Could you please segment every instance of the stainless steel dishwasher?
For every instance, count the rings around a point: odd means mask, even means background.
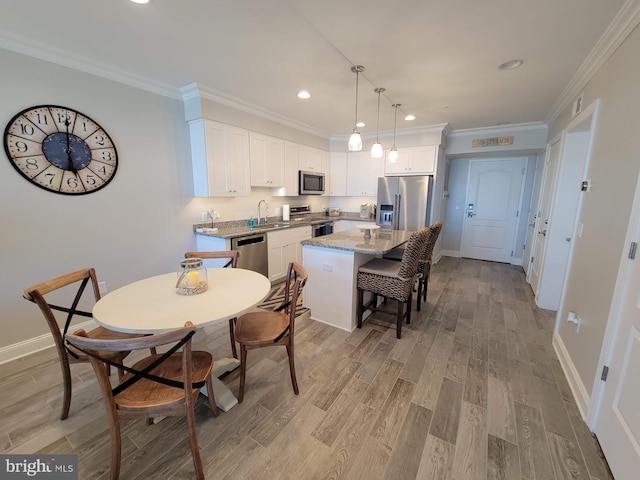
[[[268,259],[267,236],[265,232],[256,234],[232,238],[231,241],[231,249],[240,251],[237,267],[255,271],[268,277]]]

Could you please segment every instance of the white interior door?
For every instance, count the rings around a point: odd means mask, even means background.
[[[624,479],[638,478],[640,470],[640,411],[638,401],[640,397],[640,256],[634,260],[626,260],[626,274],[623,281],[621,301],[613,330],[612,341],[609,345],[609,374],[603,386],[603,395],[599,407],[598,418],[594,429],[615,478]],[[633,238],[640,239],[640,223],[637,219],[640,212],[637,195],[634,219],[635,225]]]
[[[538,207],[544,172],[544,162],[538,158],[536,164],[533,186],[531,197],[529,204],[529,210],[527,214],[527,225],[525,241],[525,248],[523,254],[523,260],[522,265],[528,280],[530,276],[529,272],[531,268],[533,245],[535,240],[536,234],[535,228],[538,211]]]
[[[551,208],[553,193],[561,149],[561,140],[559,139],[550,145],[544,169],[544,177],[538,211],[534,229],[535,234],[532,254],[533,260],[531,264],[530,283],[533,291],[537,296],[543,260]]]
[[[515,159],[479,160],[470,160],[466,210],[463,227],[462,252],[463,257],[502,262],[510,262],[512,257],[523,183],[525,158]]]

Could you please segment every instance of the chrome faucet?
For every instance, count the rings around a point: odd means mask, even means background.
[[[257,225],[261,225],[260,213],[261,215],[261,204],[264,203],[266,207],[266,210],[263,223],[266,225],[267,223],[267,215],[269,212],[269,208],[267,203],[265,200],[261,200],[258,204],[258,216]]]

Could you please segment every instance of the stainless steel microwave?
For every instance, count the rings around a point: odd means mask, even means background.
[[[303,171],[299,170],[299,194],[303,195],[322,195],[325,191],[325,174],[317,172]]]

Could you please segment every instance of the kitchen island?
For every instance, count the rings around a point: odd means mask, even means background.
[[[357,284],[356,280],[359,267],[374,258],[380,256],[407,241],[413,232],[402,230],[376,230],[371,232],[371,238],[364,238],[364,232],[358,228],[303,241],[303,263],[308,272],[309,276],[304,292],[304,305],[310,309],[312,319],[352,332],[357,324]],[[369,300],[365,291],[365,303]]]

